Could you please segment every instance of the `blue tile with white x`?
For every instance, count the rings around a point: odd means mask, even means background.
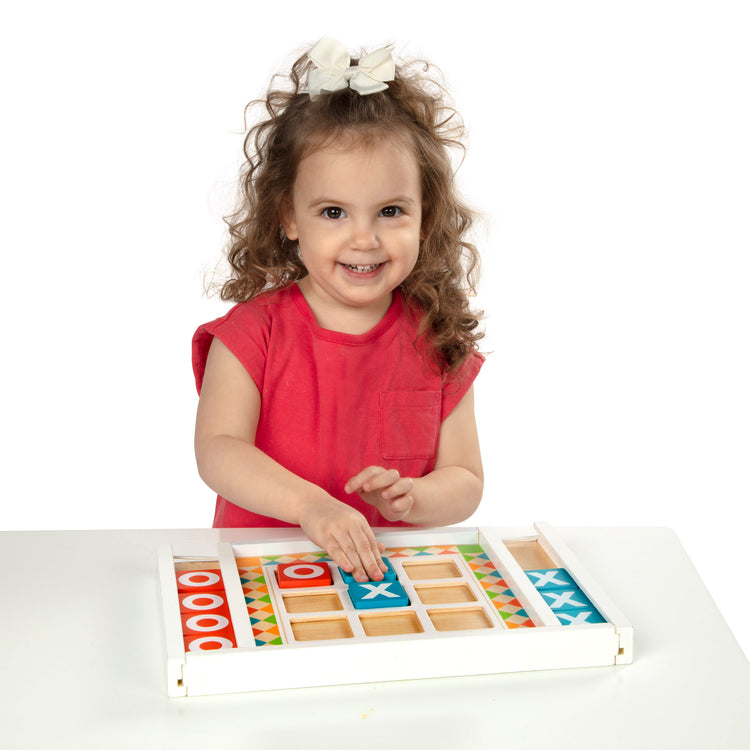
[[[539,593],[554,613],[560,610],[573,611],[593,608],[592,604],[589,600],[578,588],[573,589],[561,589],[550,591],[541,590]]]
[[[381,582],[357,583],[351,583],[348,587],[348,592],[355,609],[371,609],[409,606],[409,600],[406,592],[398,581],[379,581]]]
[[[566,570],[562,568],[548,569],[528,570],[524,572],[538,590],[542,591],[546,591],[558,589],[567,589],[578,588],[572,578]]]

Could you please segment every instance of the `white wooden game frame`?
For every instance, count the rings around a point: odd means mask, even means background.
[[[552,527],[539,522],[523,536],[496,527],[384,530],[375,533],[386,548],[480,544],[536,627],[507,629],[480,587],[475,585],[478,602],[492,620],[492,627],[476,630],[367,637],[358,631],[346,640],[294,641],[271,647],[256,646],[235,559],[321,551],[298,531],[278,540],[241,543],[217,543],[215,550],[177,549],[167,544],[157,549],[166,659],[167,693],[172,697],[412,679],[627,664],[633,661],[633,628]],[[183,640],[175,566],[176,559],[200,560],[203,555],[219,561],[237,647],[214,651],[186,651]],[[524,572],[506,544],[537,541],[556,567],[565,569],[607,622],[598,624],[562,625]],[[348,604],[342,614],[356,621]],[[273,582],[272,597],[281,596]],[[281,629],[290,627],[282,615]],[[338,570],[334,570],[335,583],[339,582]]]

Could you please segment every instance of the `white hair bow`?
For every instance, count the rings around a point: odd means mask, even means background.
[[[314,99],[324,92],[333,92],[350,87],[361,95],[367,95],[385,90],[388,86],[386,82],[394,80],[395,66],[389,48],[382,48],[363,57],[356,66],[350,66],[350,56],[341,43],[329,37],[324,37],[313,46],[307,55],[317,67],[309,72],[307,84],[310,97]]]

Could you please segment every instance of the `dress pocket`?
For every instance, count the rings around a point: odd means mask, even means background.
[[[399,459],[430,458],[436,455],[439,437],[441,393],[437,391],[389,391],[380,393],[381,436],[383,457],[387,459]]]

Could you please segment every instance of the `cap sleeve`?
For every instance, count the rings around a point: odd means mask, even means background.
[[[457,372],[444,378],[442,391],[441,420],[445,419],[461,401],[473,384],[485,360],[485,356],[474,350],[466,359]]]
[[[259,390],[262,389],[267,351],[269,324],[268,317],[262,307],[248,303],[240,303],[222,317],[200,326],[196,331],[192,340],[192,361],[196,387],[200,394],[209,350],[214,337],[218,338],[237,358],[249,373]]]

